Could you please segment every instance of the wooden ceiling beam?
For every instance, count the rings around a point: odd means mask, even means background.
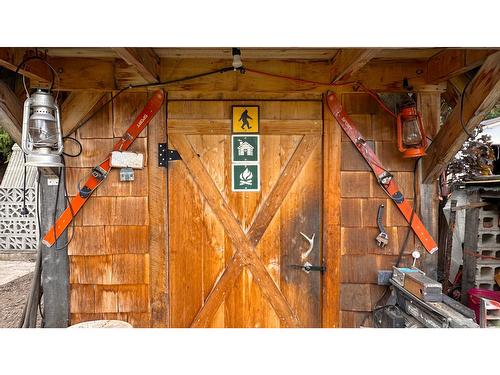
[[[22,131],[22,127],[23,105],[12,90],[11,90],[7,84],[0,80],[0,125],[19,146],[21,143]]]
[[[101,98],[105,95],[103,92],[71,92],[61,106],[61,124],[64,137],[72,134],[82,122],[90,116],[96,109],[96,104],[100,102]]]
[[[428,83],[433,84],[446,81],[450,79],[480,66],[489,55],[499,50],[497,49],[446,49],[430,58],[427,63],[427,79]]]
[[[462,128],[461,117],[463,117],[463,123],[468,132],[472,132],[490,111],[500,98],[500,50],[494,54],[488,57],[465,90],[463,112],[459,103],[455,106],[446,123],[441,129],[428,149],[427,154],[423,161],[423,179],[424,183],[429,183],[436,179],[460,149],[468,137]]]
[[[118,48],[112,48],[118,55],[121,58],[130,65],[134,66],[140,76],[144,79],[146,83],[156,83],[159,81],[160,63],[160,59],[152,48]]]
[[[334,58],[332,63],[330,81],[332,83],[342,81],[348,81],[351,76],[352,76],[362,68],[381,51],[381,49],[373,48],[362,49],[360,48],[352,48],[348,49],[341,49]]]
[[[51,58],[50,62],[58,74],[54,87],[63,91],[111,91],[116,90],[114,60],[89,58]],[[41,82],[36,81],[32,81],[32,85],[39,87],[48,86]]]
[[[31,79],[39,81],[43,83],[49,83],[52,79],[52,74],[49,67],[44,63],[38,60],[29,60],[24,66],[19,69],[19,73]],[[0,66],[5,68],[14,72],[17,70],[17,66],[21,63],[25,52],[25,50],[14,48],[0,47]]]

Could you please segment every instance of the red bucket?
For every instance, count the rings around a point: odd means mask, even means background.
[[[473,309],[476,315],[476,322],[480,321],[479,320],[480,312],[480,298],[485,298],[500,302],[500,291],[493,291],[485,289],[471,288],[468,292],[468,300],[467,304],[469,308]]]

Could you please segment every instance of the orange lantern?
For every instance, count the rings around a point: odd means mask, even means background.
[[[397,116],[397,126],[398,148],[403,155],[404,158],[414,158],[424,156],[427,145],[427,141],[420,113],[418,113],[415,104],[410,104],[401,107]]]

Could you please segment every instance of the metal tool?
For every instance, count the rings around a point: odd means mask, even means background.
[[[388,243],[389,239],[382,222],[383,218],[383,212],[384,206],[383,204],[378,207],[377,218],[377,224],[380,231],[376,238],[377,245],[382,248],[386,246]]]
[[[302,269],[304,272],[309,273],[312,271],[318,271],[322,273],[323,273],[326,271],[326,267],[324,266],[315,266],[308,262],[306,262],[302,265],[290,265],[291,268],[300,269]]]
[[[314,232],[311,238],[310,238],[306,235],[304,233],[300,232],[301,235],[309,242],[309,246],[308,250],[302,253],[301,256],[301,260],[304,261],[308,257],[312,250],[313,250],[314,246],[315,233]]]

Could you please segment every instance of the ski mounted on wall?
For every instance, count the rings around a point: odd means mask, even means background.
[[[340,101],[334,93],[327,94],[327,101],[328,107],[339,124],[366,161],[372,170],[379,184],[396,205],[406,219],[428,253],[432,254],[438,250],[437,244],[427,230],[416,213],[414,213],[412,206],[404,197],[392,174],[384,167],[373,150],[371,149],[362,135],[357,129],[354,123],[343,109]]]
[[[111,169],[111,152],[106,159],[92,169],[92,173],[85,183],[80,189],[77,195],[70,200],[69,205],[63,213],[58,218],[53,227],[51,227],[45,235],[42,241],[46,246],[51,247],[66,229],[73,219],[100,184],[105,180]],[[112,151],[126,151],[138,136],[146,127],[154,116],[160,109],[164,99],[164,94],[162,90],[156,90],[153,95],[144,108],[124,134],[120,140],[114,146]]]

